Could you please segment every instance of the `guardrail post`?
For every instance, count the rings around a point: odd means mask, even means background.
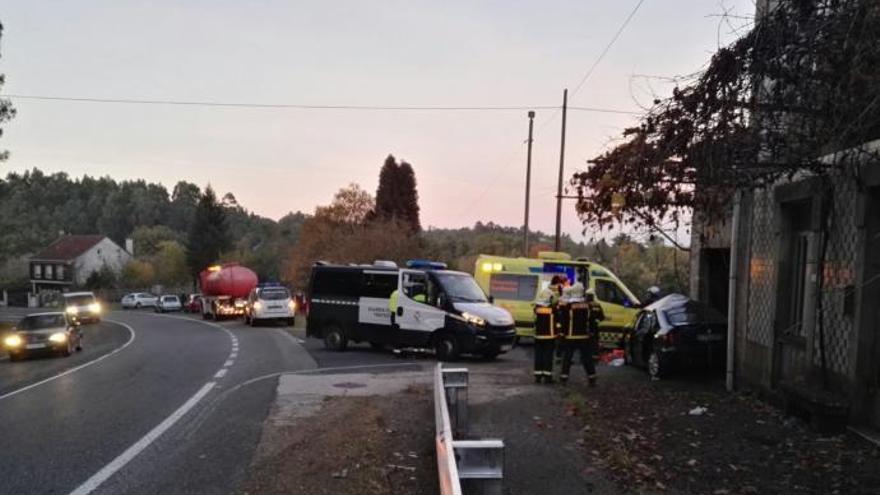
[[[459,440],[452,443],[456,455],[456,459],[463,492],[469,495],[503,495],[504,444],[502,440]]]
[[[450,409],[450,417],[455,436],[463,436],[467,434],[468,428],[468,387],[469,377],[467,368],[450,368],[448,369],[442,369],[442,373],[447,402]]]
[[[435,418],[437,435],[436,440],[439,482],[441,495],[497,495],[503,494],[504,443],[500,440],[455,440],[453,435],[466,433],[468,424],[467,407],[468,370],[466,368],[444,369],[439,363],[435,369],[434,380]]]

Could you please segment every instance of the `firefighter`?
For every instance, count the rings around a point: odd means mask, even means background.
[[[535,383],[552,383],[553,354],[555,345],[554,341],[556,336],[556,308],[558,299],[552,286],[541,291],[535,302],[535,315],[534,372]]]
[[[595,293],[593,289],[588,289],[585,295],[585,301],[588,307],[588,315],[587,319],[588,327],[588,338],[586,344],[587,355],[581,354],[588,377],[588,382],[590,387],[596,386],[595,357],[598,350],[600,334],[599,329],[599,323],[605,319],[605,316],[601,306],[595,299]]]
[[[579,354],[591,387],[595,384],[595,366],[590,344],[591,337],[595,341],[595,336],[590,335],[589,319],[590,315],[590,307],[586,300],[586,293],[582,284],[578,282],[567,290],[563,299],[568,303],[563,306],[567,313],[561,333],[562,338],[560,344],[562,351],[562,361],[560,379],[562,384],[567,383],[573,358],[576,350]]]

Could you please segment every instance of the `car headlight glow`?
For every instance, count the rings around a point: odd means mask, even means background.
[[[19,347],[23,342],[22,338],[18,335],[9,335],[4,340],[4,344],[8,347]]]
[[[262,303],[258,301],[257,301],[253,303],[253,309],[256,310],[261,310],[262,308]]]
[[[101,311],[101,307],[100,303],[96,302],[94,303],[93,303],[88,306],[89,310],[93,313],[100,313]]]
[[[290,300],[288,304],[290,310],[295,312],[296,310],[296,302],[292,300]]]
[[[78,308],[74,306],[71,306],[66,308],[66,312],[69,314],[74,315],[78,314]]]
[[[486,322],[484,318],[467,312],[463,312],[462,316],[466,321],[474,325],[479,326],[485,326]]]
[[[67,341],[67,336],[65,333],[61,332],[50,334],[49,341],[56,343],[62,343]]]

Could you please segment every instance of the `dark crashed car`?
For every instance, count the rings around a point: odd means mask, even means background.
[[[659,379],[674,371],[695,368],[722,370],[725,364],[727,325],[725,317],[718,312],[705,305],[680,294],[670,294],[641,309],[637,317],[633,328],[625,335],[624,346],[626,363],[646,368],[652,379]]]

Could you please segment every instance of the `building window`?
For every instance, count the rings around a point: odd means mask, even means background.
[[[46,279],[51,280],[54,278],[54,274],[53,265],[45,265],[44,267],[45,273],[45,277]]]
[[[33,269],[33,278],[36,279],[41,279],[42,277],[42,265],[40,264],[34,264],[32,265]]]
[[[65,270],[65,269],[64,265],[57,265],[55,269],[55,272],[56,280],[64,280]]]

